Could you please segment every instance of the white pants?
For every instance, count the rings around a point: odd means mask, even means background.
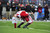
[[[38,12],[35,12],[34,15],[35,20],[37,20]]]

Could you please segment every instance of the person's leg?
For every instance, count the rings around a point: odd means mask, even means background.
[[[16,12],[17,11],[13,11],[13,16]]]
[[[44,14],[44,19],[43,17],[44,21],[46,17],[46,11]]]
[[[42,16],[43,16],[41,12],[40,14],[40,20],[42,20]]]
[[[14,28],[16,28],[16,23],[14,23]]]
[[[10,20],[10,12],[8,12],[8,16]]]
[[[33,18],[32,20],[31,16],[29,16],[29,20],[27,24],[24,26],[22,27],[24,28],[28,28],[26,27],[33,23]]]
[[[35,11],[34,15],[35,21],[36,19],[36,13]]]
[[[38,13],[36,11],[35,13],[34,17],[35,15],[35,20],[37,20]]]
[[[29,24],[31,23],[27,23],[23,28],[27,28],[27,26],[31,25]]]
[[[0,15],[0,19],[2,19],[2,15]]]
[[[0,17],[1,15],[1,20],[2,18],[2,11]]]
[[[8,20],[8,12],[6,10],[6,17]]]
[[[7,12],[7,17],[9,20],[9,12]]]
[[[38,13],[38,21],[40,18],[40,13]]]
[[[16,25],[18,21],[17,19],[16,21],[16,17],[12,17],[12,24],[14,24],[14,28],[18,27]]]
[[[45,16],[47,19],[47,13],[49,12],[45,12]]]
[[[25,24],[23,23],[25,22],[21,22],[18,26],[18,28],[21,28],[21,25]]]
[[[12,18],[13,16],[13,10],[12,12]]]
[[[15,11],[12,11],[12,18],[15,13]]]
[[[49,13],[47,13],[47,21],[49,18]]]

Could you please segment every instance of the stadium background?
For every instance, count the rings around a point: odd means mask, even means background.
[[[37,4],[41,3],[42,5],[46,5],[44,4],[47,3],[49,6],[50,8],[50,0],[4,0],[0,0],[3,4],[4,5],[6,5],[7,2],[12,3],[10,2],[16,1],[14,2],[20,3],[27,4],[27,3],[39,5]],[[45,2],[43,1],[47,1]]]
[[[32,4],[37,5],[37,7],[40,2],[43,7],[45,4],[46,3],[48,4],[49,10],[50,12],[50,0],[0,0],[2,2],[2,6],[7,6],[6,5],[8,1],[9,2],[11,7],[11,1],[12,3],[13,1],[19,3],[17,4],[21,3],[24,4],[24,5],[29,3]],[[1,13],[5,14],[6,10],[5,7],[3,7],[3,10],[5,10]],[[49,16],[50,16],[50,15],[49,14]],[[46,2],[45,2],[45,1],[46,1]]]

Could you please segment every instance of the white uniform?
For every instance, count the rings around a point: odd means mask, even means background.
[[[18,11],[16,14],[18,17],[22,17],[20,15],[22,11]],[[17,15],[17,14],[18,14],[19,15]]]
[[[20,13],[23,11],[19,11],[15,14],[20,18],[14,17],[12,17],[12,23],[17,23],[19,21],[23,22],[25,21],[21,20],[20,16],[21,18]]]
[[[28,23],[33,23],[33,21],[31,17],[32,16],[29,16],[29,19]]]
[[[15,14],[20,18],[14,17],[12,17],[12,23],[17,23],[18,21],[25,22],[27,22],[22,20],[21,20],[20,16],[21,18],[20,13],[23,11],[20,11]],[[31,17],[32,16],[29,16],[29,19],[28,23],[32,23],[33,21]],[[27,12],[26,11],[26,13],[27,13]]]
[[[16,14],[18,17],[22,17],[20,15],[22,11],[18,11]],[[28,14],[27,11],[26,13]],[[18,14],[19,15],[17,15],[17,14]]]

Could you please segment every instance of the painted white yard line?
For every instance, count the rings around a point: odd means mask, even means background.
[[[44,24],[38,24],[41,25],[46,26],[50,26],[50,25]]]
[[[0,26],[0,27],[4,27],[2,28],[7,27],[12,27],[10,26]]]
[[[30,28],[29,29],[33,30],[37,30],[41,31],[50,32],[49,30],[44,30],[40,29]],[[0,26],[0,27],[4,27],[2,28],[7,27],[11,27],[9,26]]]
[[[50,32],[49,30],[44,30],[40,29],[30,28],[28,29],[32,29],[33,31],[33,29],[41,31]]]

